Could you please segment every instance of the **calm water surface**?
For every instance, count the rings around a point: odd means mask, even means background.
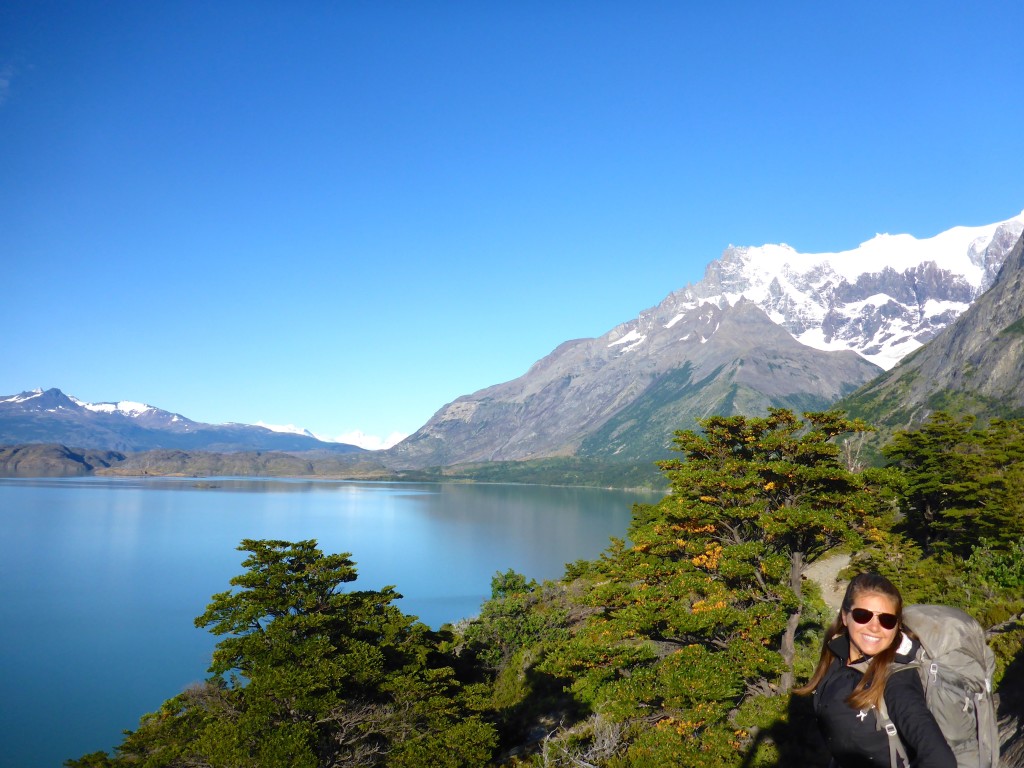
[[[404,597],[397,606],[433,626],[474,615],[489,592],[493,574],[512,568],[538,580],[561,576],[566,562],[597,557],[612,536],[625,536],[633,503],[655,501],[661,494],[536,486],[366,483],[237,479],[88,479],[0,479],[0,535],[5,545],[0,564],[0,584],[8,612],[0,625],[0,723],[9,766],[50,768],[94,750],[110,750],[140,718],[192,682],[204,679],[215,638],[192,625],[213,593],[229,589],[228,579],[242,572],[243,554],[235,549],[243,538],[316,539],[324,552],[351,552],[359,574],[354,590],[394,585]]]

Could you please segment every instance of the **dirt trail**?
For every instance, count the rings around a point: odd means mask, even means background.
[[[805,578],[819,583],[824,601],[832,608],[839,611],[846,588],[847,582],[838,580],[838,573],[850,563],[850,554],[836,554],[824,558],[815,562],[805,570]]]

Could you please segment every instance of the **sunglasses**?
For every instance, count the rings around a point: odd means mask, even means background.
[[[850,615],[856,623],[863,625],[869,623],[873,616],[877,616],[879,623],[884,629],[889,630],[894,629],[897,625],[899,620],[896,615],[889,613],[875,612],[862,608],[851,608]]]

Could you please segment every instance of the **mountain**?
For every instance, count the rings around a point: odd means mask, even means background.
[[[388,464],[404,468],[486,461],[505,461],[555,456],[595,456],[618,461],[645,461],[665,457],[674,430],[693,426],[696,419],[715,414],[762,412],[769,404],[803,409],[822,408],[878,375],[882,370],[852,352],[823,352],[799,344],[753,303],[742,299],[734,306],[700,305],[681,311],[670,301],[600,338],[567,342],[533,366],[525,376],[460,398],[439,411],[424,427],[389,451]]]
[[[134,452],[158,449],[199,450],[219,452],[256,451],[317,451],[337,454],[363,452],[361,448],[345,444],[324,442],[310,436],[278,432],[263,427],[240,424],[211,425],[190,420],[183,416],[140,403],[128,402],[91,404],[68,396],[58,389],[31,391],[9,396],[0,396],[0,445],[33,444],[43,443],[120,452]]]
[[[952,324],[926,346],[903,360],[889,372],[841,402],[842,407],[890,431],[919,425],[932,411],[945,410],[959,415],[970,414],[983,418],[1024,418],[1024,238],[1020,238],[1007,257],[992,287]]]
[[[519,378],[461,397],[443,407],[417,432],[385,453],[389,466],[408,468],[566,456],[640,462],[666,457],[674,430],[688,428],[707,415],[762,414],[769,405],[805,410],[826,408],[867,383],[939,334],[992,285],[1007,255],[1024,230],[1024,215],[983,227],[957,227],[922,241],[907,235],[878,235],[852,251],[804,255],[785,245],[729,248],[706,268],[704,279],[669,295],[663,302],[598,338],[565,342]]]
[[[801,254],[786,245],[727,248],[720,259],[708,265],[704,279],[671,297],[681,308],[707,302],[718,304],[733,303],[742,297],[754,302],[799,342],[820,350],[851,349],[886,370],[937,335],[992,285],[1004,261],[1024,230],[1024,212],[1012,219],[980,227],[955,227],[931,238],[919,240],[909,235],[878,235],[852,250],[837,253]]]

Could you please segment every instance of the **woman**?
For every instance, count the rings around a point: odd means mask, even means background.
[[[934,718],[927,708],[923,689],[917,670],[898,671],[894,664],[911,662],[920,644],[913,633],[902,625],[902,599],[898,590],[888,579],[876,574],[863,573],[853,578],[848,587],[838,616],[826,633],[820,660],[810,682],[794,692],[801,694],[813,693],[815,714],[833,757],[833,765],[843,768],[857,768],[861,766],[888,766],[890,762],[889,736],[878,727],[877,712],[882,700],[910,759],[911,768],[956,768],[956,760]]]

